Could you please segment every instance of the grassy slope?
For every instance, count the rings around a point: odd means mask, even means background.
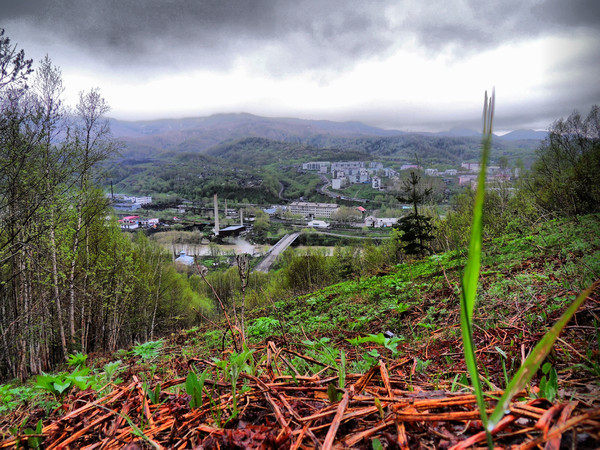
[[[369,369],[370,358],[377,353],[397,368],[394,372],[403,379],[407,390],[452,389],[465,371],[460,338],[458,303],[458,279],[465,262],[465,255],[455,251],[396,267],[372,277],[343,282],[288,301],[281,301],[267,308],[251,311],[247,322],[251,345],[260,345],[270,339],[280,347],[296,348],[301,352],[323,362],[338,348],[347,351],[347,373],[363,372]],[[532,232],[511,235],[485,243],[481,285],[475,317],[475,338],[479,365],[489,382],[488,388],[505,386],[502,365],[503,359],[509,374],[517,370],[523,354],[527,353],[547,328],[551,326],[575,295],[600,277],[600,215],[582,217],[577,224],[566,221],[554,221],[542,224]],[[600,400],[600,357],[594,322],[600,315],[599,297],[597,291],[582,307],[562,335],[548,359],[559,374],[559,398],[580,400],[585,405],[598,407]],[[160,381],[187,376],[189,358],[221,357],[223,331],[209,324],[171,336],[158,359],[145,363],[123,351],[116,355],[96,359],[89,364],[99,368],[110,359],[122,358],[128,369],[120,375],[128,383],[134,374],[143,379],[153,374]],[[30,415],[28,426],[34,426],[37,419],[44,418],[45,425],[61,415],[60,409],[47,416],[36,396],[0,421],[0,432],[8,438],[8,428]],[[396,354],[380,345],[367,342],[354,347],[346,339],[389,331],[401,338]],[[296,357],[290,361],[300,373],[310,375],[322,368]],[[78,395],[75,389],[63,399],[68,404]],[[539,373],[531,384],[539,384]],[[180,392],[176,386],[170,392]]]
[[[372,333],[390,331],[404,339],[400,346],[403,355],[430,361],[427,372],[423,374],[423,380],[452,379],[458,371],[464,370],[460,342],[458,280],[466,259],[459,251],[439,255],[393,268],[389,274],[340,283],[278,305],[276,313],[272,308],[252,313],[281,320],[289,342],[324,336],[330,337],[336,346],[348,346],[345,339]],[[499,346],[507,355],[509,368],[513,363],[516,369],[520,361],[522,343],[528,351],[536,339],[557,319],[577,293],[600,277],[600,216],[587,216],[577,225],[562,221],[551,222],[538,227],[535,232],[524,236],[512,235],[484,243],[484,255],[477,311],[475,315],[476,342],[481,350],[479,355],[482,367],[493,368],[490,378],[499,388],[503,386],[500,354],[494,347]],[[597,302],[588,301],[580,310],[549,359],[568,378],[576,375],[568,369],[574,364],[584,363],[590,366],[599,359],[592,320],[600,315]],[[355,363],[358,369],[362,363],[360,350]],[[281,329],[273,328],[273,334],[281,334]],[[579,371],[577,376],[586,376],[585,371]],[[266,321],[258,318],[256,326]]]

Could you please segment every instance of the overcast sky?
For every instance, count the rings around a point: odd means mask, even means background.
[[[62,69],[68,100],[73,103],[79,91],[98,86],[112,108],[110,116],[129,120],[210,115],[214,113],[243,112],[269,116],[362,121],[371,125],[413,131],[436,131],[458,126],[479,129],[484,90],[496,86],[496,131],[523,128],[545,129],[554,120],[568,115],[575,109],[587,114],[591,105],[600,103],[600,0],[438,0],[371,1],[361,0],[0,0],[0,27],[5,28],[7,36],[37,62],[46,54]]]

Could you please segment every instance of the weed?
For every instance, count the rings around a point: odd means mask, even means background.
[[[360,316],[353,321],[348,324],[348,328],[353,331],[359,329],[363,328],[365,324],[369,322],[373,318],[370,316]]]
[[[370,368],[378,364],[381,357],[377,349],[373,349],[368,352],[366,352],[362,355],[362,359],[354,362],[352,366],[354,372],[363,373],[367,372]]]
[[[540,398],[544,398],[552,403],[556,398],[558,392],[558,388],[557,373],[554,367],[549,363],[545,363],[542,367],[542,371],[544,374],[540,382],[538,394]]]
[[[143,389],[146,394],[150,400],[152,404],[160,404],[161,384],[157,383],[154,390],[151,390],[146,382],[144,382],[143,385]]]
[[[382,450],[383,448],[383,446],[380,440],[376,438],[371,441],[371,442],[373,450]]]
[[[267,336],[273,334],[277,329],[280,325],[279,320],[269,317],[259,317],[252,322],[248,327],[247,334],[253,336]]]
[[[112,362],[111,362],[104,365],[103,369],[105,376],[107,382],[108,382],[112,381],[119,372],[121,370],[120,367],[122,363],[121,359],[116,361]]]
[[[199,379],[195,372],[191,371],[186,378],[185,389],[187,393],[190,397],[190,408],[194,409],[202,407],[203,401],[203,392],[205,380],[208,374],[207,370],[202,372]]]
[[[134,356],[140,357],[142,361],[146,362],[157,358],[163,345],[163,339],[155,341],[149,341],[142,344],[136,344],[131,350],[130,354]]]
[[[78,352],[75,354],[68,355],[67,361],[67,365],[71,367],[74,367],[85,366],[86,361],[88,357],[88,355]]]
[[[56,398],[63,399],[70,388],[76,387],[82,390],[87,389],[95,381],[95,377],[90,374],[90,369],[85,367],[80,368],[78,367],[70,374],[61,373],[56,375],[47,374],[43,372],[36,379],[36,388],[43,390],[51,394]]]
[[[42,435],[43,424],[41,418],[37,423],[37,424],[35,429],[27,428],[22,431],[25,436],[32,436],[26,439],[27,448],[31,448],[36,449],[41,448],[43,438],[37,435]],[[13,435],[17,437],[15,444],[17,449],[21,447],[21,441],[20,437],[22,428],[24,427],[28,420],[26,417],[21,424],[17,427],[13,427],[9,428],[9,432]]]
[[[377,334],[378,335],[372,334],[367,335],[369,336],[352,339],[347,339],[348,342],[357,347],[360,344],[368,342],[372,342],[383,346],[391,351],[393,356],[397,356],[399,352],[397,347],[400,342],[405,339],[401,336],[394,336],[389,338],[384,336],[382,332]]]
[[[532,351],[510,382],[488,420],[487,414],[478,372],[473,337],[472,322],[481,264],[481,258],[483,221],[482,221],[485,190],[485,173],[491,145],[493,112],[494,108],[494,94],[488,102],[487,93],[484,105],[484,133],[483,148],[480,171],[473,210],[473,219],[467,264],[461,281],[460,318],[465,360],[470,375],[482,421],[486,434],[488,448],[493,448],[492,431],[508,409],[509,404],[513,396],[529,382],[551,349],[560,332],[590,293],[591,288],[581,294],[570,306],[559,320],[542,338]]]
[[[227,378],[231,385],[232,397],[233,401],[231,419],[235,418],[239,412],[237,405],[237,384],[239,377],[242,372],[245,372],[253,375],[255,371],[253,357],[254,349],[250,350],[244,342],[243,347],[243,351],[239,353],[232,353],[227,360],[222,360],[214,359],[215,365],[222,370],[225,377]]]
[[[418,358],[416,358],[415,363],[415,371],[422,374],[425,373],[428,367],[432,361],[430,360],[426,360],[424,361]]]
[[[18,405],[19,401],[14,398],[18,396],[18,390],[12,386],[8,384],[4,385],[0,385],[0,414],[3,414],[12,410]]]
[[[320,340],[316,341],[306,340],[301,342],[309,349],[313,351],[307,352],[309,356],[313,356],[315,359],[336,369],[338,368],[338,364],[336,360],[337,354],[337,350],[333,346],[329,345],[330,339],[323,336]]]

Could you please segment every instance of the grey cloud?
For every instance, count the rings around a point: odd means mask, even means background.
[[[557,0],[547,0],[542,3],[534,6],[531,11],[538,15],[543,19],[555,24],[572,27],[575,26],[582,26],[596,28],[600,27],[600,3],[596,0],[573,0],[569,1]]]
[[[64,0],[49,2],[42,0],[29,0],[1,6],[0,13],[4,18],[33,24],[43,40],[44,33],[90,54],[111,66],[162,68],[168,70],[171,66],[225,68],[239,57],[261,52],[265,48],[276,48],[271,57],[266,55],[265,67],[272,72],[312,69],[340,69],[362,58],[375,57],[409,41],[415,41],[427,51],[438,52],[450,48],[456,55],[486,47],[491,47],[519,36],[537,34],[556,28],[590,26],[598,22],[598,2],[581,0],[569,2],[549,0],[541,4],[535,1],[510,0],[501,2],[468,0],[461,2],[382,1],[376,2],[333,0],[299,0],[295,2],[260,0],[143,0]]]
[[[346,69],[360,59],[381,57],[406,44],[415,45],[423,52],[448,54],[461,58],[470,53],[526,38],[559,34],[584,34],[590,45],[583,54],[575,54],[568,65],[555,68],[551,82],[545,86],[549,94],[548,99],[529,106],[508,105],[497,113],[498,127],[547,127],[554,119],[568,115],[574,107],[586,112],[591,104],[600,103],[600,88],[597,82],[600,65],[600,2],[596,0],[464,0],[460,1],[384,0],[378,1],[348,0],[110,0],[28,0],[0,3],[0,18],[27,31],[26,37],[42,46],[51,40],[57,48],[88,55],[100,66],[134,74],[138,78],[148,73],[169,72],[198,68],[227,70],[238,58],[256,57],[256,67],[275,75],[311,70],[319,73],[314,76],[327,81],[327,73]],[[346,111],[343,118],[364,120],[381,126],[415,129],[439,129],[442,121],[443,127],[464,126],[479,128],[478,114],[447,119],[448,111],[419,110],[415,105],[399,106],[393,110],[373,106],[370,110]],[[7,35],[27,51],[27,46],[7,29]]]

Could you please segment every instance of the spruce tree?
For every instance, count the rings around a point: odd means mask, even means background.
[[[430,252],[431,250],[427,243],[433,239],[433,226],[431,223],[431,218],[420,214],[419,208],[430,196],[432,192],[432,188],[423,188],[420,184],[421,177],[412,170],[409,179],[405,181],[402,189],[404,194],[397,197],[400,202],[412,204],[413,209],[409,214],[399,219],[398,223],[393,227],[401,232],[399,238],[403,245],[403,250],[406,254],[423,256]]]

